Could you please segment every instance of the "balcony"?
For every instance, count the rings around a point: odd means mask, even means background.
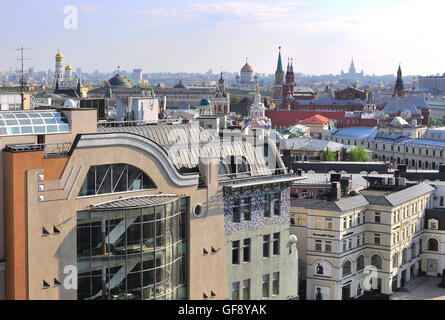
[[[66,142],[64,143],[59,143],[37,144],[24,144],[6,145],[4,151],[14,153],[32,152],[37,151],[44,151],[44,157],[47,158],[65,156],[69,153],[71,146],[71,142]]]

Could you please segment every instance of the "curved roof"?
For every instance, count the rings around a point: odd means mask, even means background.
[[[231,156],[246,158],[252,172],[261,172],[256,175],[266,175],[269,169],[265,162],[264,156],[261,148],[255,148],[252,144],[245,141],[234,141],[221,139],[212,135],[206,130],[200,127],[182,124],[176,125],[150,125],[123,127],[98,128],[98,133],[131,133],[143,136],[161,146],[166,152],[178,170],[193,170],[198,167],[200,157],[207,157],[225,159]],[[271,143],[271,147],[275,149],[273,152],[278,153],[275,145]]]
[[[180,80],[178,84],[174,86],[174,88],[181,89],[187,89],[187,86],[182,83],[182,80]]]
[[[130,88],[131,86],[131,84],[126,80],[118,74],[115,74],[110,80],[109,78],[109,82],[112,88],[119,87],[125,87]]]
[[[200,101],[200,106],[209,106],[211,105],[211,101],[209,99],[205,98]]]
[[[151,207],[153,206],[160,205],[168,203],[175,201],[179,199],[179,197],[175,195],[148,195],[150,196],[132,197],[115,200],[107,202],[93,206],[92,210],[110,210],[131,209]]]

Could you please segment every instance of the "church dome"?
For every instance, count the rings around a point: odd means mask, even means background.
[[[200,101],[200,106],[209,106],[211,105],[211,101],[209,99],[205,98]]]
[[[253,68],[246,62],[246,63],[241,70],[241,72],[253,72]]]
[[[59,50],[58,51],[58,52],[55,57],[57,61],[62,61],[63,57]]]
[[[131,87],[131,84],[126,80],[122,77],[121,78],[120,74],[116,74],[116,75],[112,77],[109,81],[109,83],[111,86],[112,87],[127,87],[127,88]]]
[[[174,86],[174,88],[181,89],[187,89],[187,86],[182,83],[182,80],[180,80],[178,84]]]
[[[70,71],[72,71],[72,67],[69,65],[67,65],[65,69],[65,70]]]

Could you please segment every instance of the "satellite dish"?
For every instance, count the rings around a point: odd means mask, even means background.
[[[296,235],[290,235],[289,238],[290,243],[295,244],[297,243],[297,239],[298,240]]]

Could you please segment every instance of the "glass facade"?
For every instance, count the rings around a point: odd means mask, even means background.
[[[127,164],[112,164],[108,165],[91,166],[84,181],[79,193],[79,197],[88,196],[108,194],[122,192],[143,190],[156,188],[156,186],[147,174],[138,168]]]
[[[78,299],[83,300],[103,299],[108,300],[178,300],[187,299],[186,277],[187,237],[187,217],[189,209],[188,198],[181,198],[168,203],[147,207],[132,209],[115,208],[103,210],[93,209],[77,213],[77,250],[78,272]]]
[[[62,133],[70,133],[70,127],[67,119],[61,112],[47,111],[45,112],[5,112],[0,114],[0,136],[7,135],[41,134]]]

